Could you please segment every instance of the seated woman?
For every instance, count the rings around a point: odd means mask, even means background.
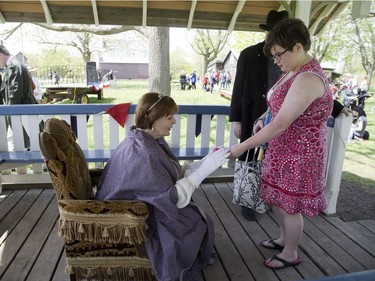
[[[140,100],[135,111],[135,125],[130,130],[126,138],[117,148],[107,163],[100,182],[96,198],[100,200],[113,200],[120,199],[139,200],[150,204],[150,214],[148,220],[148,241],[146,245],[147,252],[157,279],[162,281],[193,280],[198,281],[203,280],[200,271],[213,260],[214,231],[212,219],[197,206],[190,201],[193,192],[207,176],[228,161],[229,153],[227,149],[220,148],[212,152],[200,161],[186,166],[182,169],[163,137],[170,135],[170,130],[176,122],[173,115],[178,112],[178,107],[172,98],[156,93],[146,93]]]
[[[359,106],[355,106],[352,111],[354,119],[353,122],[348,138],[348,142],[352,142],[353,139],[365,139],[365,131],[367,124],[367,119],[366,114],[363,109],[363,108]]]

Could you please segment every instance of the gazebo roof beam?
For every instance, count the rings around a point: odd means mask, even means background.
[[[40,0],[42,5],[46,20],[46,23],[50,25],[54,24],[53,23],[53,22],[50,11],[48,7],[47,1],[45,0]]]
[[[190,8],[189,18],[188,22],[187,29],[190,30],[192,25],[193,20],[196,6],[197,4],[197,0],[193,0],[191,4],[191,10]]]
[[[93,12],[94,20],[96,26],[99,26],[100,25],[97,6],[96,0],[91,0]]]
[[[229,33],[233,31],[234,27],[238,17],[244,6],[246,2],[245,0],[239,0],[237,4],[236,8],[234,12],[230,23],[227,30]]]

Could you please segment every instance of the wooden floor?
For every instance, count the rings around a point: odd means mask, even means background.
[[[280,280],[291,281],[350,273],[375,269],[375,220],[367,220],[352,222],[344,222],[336,217],[319,216],[313,219],[305,218],[305,227],[303,239],[299,251],[299,255],[302,262],[299,266],[276,271],[265,268],[262,264],[265,258],[271,256],[277,252],[259,247],[259,241],[277,236],[277,226],[271,214],[260,215],[257,222],[250,222],[243,219],[240,213],[240,208],[231,203],[231,195],[232,183],[208,183],[194,193],[194,199],[214,220],[216,232],[216,240],[215,245],[218,257],[214,265],[205,269],[203,273],[206,281],[249,281],[253,280],[266,281]],[[58,219],[58,213],[53,189],[38,189],[20,190],[4,190],[0,197],[0,280],[9,281],[15,280],[52,281],[69,280],[64,271],[65,265],[65,258],[62,240],[57,235],[56,223]]]

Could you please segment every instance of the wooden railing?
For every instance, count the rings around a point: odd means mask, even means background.
[[[2,184],[33,184],[50,183],[49,176],[43,166],[43,158],[40,153],[38,137],[39,131],[39,125],[41,121],[54,117],[60,118],[72,125],[77,134],[79,144],[84,151],[88,162],[92,162],[99,167],[107,160],[111,153],[126,136],[126,132],[134,123],[135,105],[131,105],[124,129],[110,116],[105,111],[113,105],[109,104],[81,105],[75,104],[73,105],[22,105],[0,106],[0,192]],[[233,129],[229,120],[229,106],[180,105],[179,114],[175,115],[177,123],[174,125],[170,136],[166,138],[176,156],[181,160],[191,160],[200,159],[215,147],[220,146],[230,147],[238,141],[233,134]],[[328,125],[328,142],[329,154],[327,166],[325,194],[329,204],[326,212],[331,214],[336,212],[336,203],[341,181],[341,174],[347,137],[352,119],[340,115],[336,120],[331,119]],[[6,126],[6,116],[11,116],[14,147],[10,145],[9,138],[10,136]],[[23,135],[23,127],[27,132],[30,138],[30,151],[25,151]],[[234,164],[232,160],[223,170],[232,174]]]

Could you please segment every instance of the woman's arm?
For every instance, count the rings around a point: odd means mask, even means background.
[[[262,144],[266,143],[282,133],[284,131],[303,113],[314,100],[323,96],[325,91],[323,81],[317,75],[310,73],[304,73],[298,76],[297,76],[289,90],[280,110],[273,120],[261,130],[251,137],[242,143],[232,146],[230,156],[232,158],[236,158],[243,154],[246,150],[251,149]]]
[[[363,130],[364,122],[363,124],[363,120],[364,119],[360,118],[359,117],[357,125],[354,129],[354,131],[359,132],[361,132]]]

